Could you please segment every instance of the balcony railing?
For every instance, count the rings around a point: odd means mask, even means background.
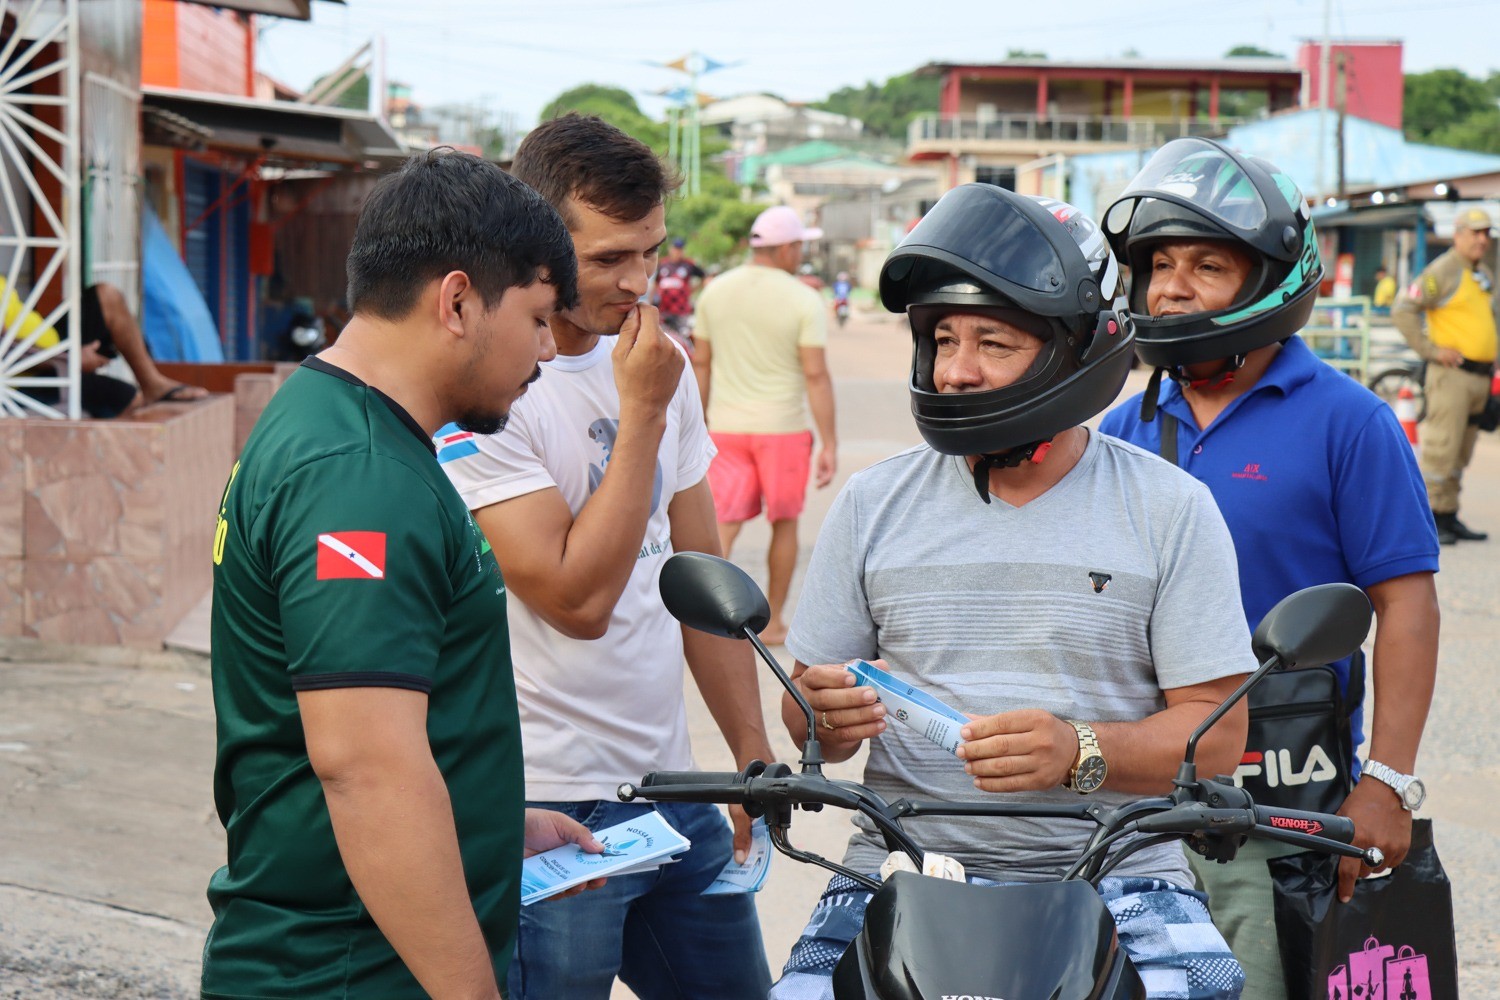
[[[1245,119],[1222,117],[1213,120],[1194,118],[1101,117],[1059,114],[1041,118],[1033,114],[997,114],[952,116],[926,115],[912,121],[908,130],[908,146],[937,142],[1083,142],[1120,144],[1143,147],[1154,147],[1176,138],[1187,136],[1218,136]]]

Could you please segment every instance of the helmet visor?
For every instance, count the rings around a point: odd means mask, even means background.
[[[937,203],[899,245],[882,276],[882,288],[904,283],[916,259],[924,257],[945,261],[990,280],[993,288],[1026,308],[1049,314],[1058,310],[1038,306],[1071,296],[1079,276],[1070,274],[1059,247],[1043,227],[1046,210],[1033,203],[999,199],[986,195],[977,185],[967,189],[956,189]],[[948,249],[962,247],[962,256]]]
[[[1137,203],[1143,198],[1160,198],[1193,208],[1206,217],[1247,236],[1261,229],[1271,216],[1266,196],[1236,156],[1215,144],[1200,139],[1186,138],[1168,143],[1151,158],[1106,215],[1106,230],[1112,234],[1123,234],[1128,231]]]

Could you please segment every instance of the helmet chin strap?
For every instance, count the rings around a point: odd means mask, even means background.
[[[1154,369],[1142,398],[1141,415],[1142,422],[1153,422],[1158,408],[1159,387],[1163,376],[1170,378],[1184,390],[1189,389],[1215,391],[1233,384],[1237,371],[1245,364],[1245,355],[1241,354],[1225,360],[1224,367],[1218,372],[1196,380],[1188,375],[1181,366],[1169,368],[1159,367]]]
[[[983,455],[978,458],[973,469],[974,485],[981,499],[987,504],[992,503],[988,487],[990,470],[1000,468],[1014,468],[1028,461],[1038,465],[1043,460],[1052,447],[1052,439],[1047,439],[997,453]]]

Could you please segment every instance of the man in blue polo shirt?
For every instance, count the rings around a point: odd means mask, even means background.
[[[1373,669],[1375,696],[1368,764],[1339,811],[1355,821],[1359,846],[1378,846],[1394,868],[1409,850],[1412,812],[1426,793],[1412,774],[1434,684],[1439,616],[1433,576],[1438,566],[1437,537],[1414,456],[1391,410],[1358,383],[1320,361],[1296,334],[1308,320],[1322,273],[1315,235],[1302,195],[1288,177],[1269,163],[1234,153],[1207,140],[1183,139],[1165,145],[1106,215],[1106,229],[1116,254],[1132,267],[1137,354],[1156,369],[1146,391],[1108,413],[1101,429],[1167,457],[1211,488],[1236,544],[1244,611],[1252,628],[1281,598],[1303,587],[1341,580],[1364,588],[1376,611]],[[1252,841],[1231,865],[1196,864],[1216,919],[1246,972],[1245,998],[1285,997],[1265,859],[1283,851]],[[1347,901],[1362,870],[1357,860],[1344,859],[1339,870],[1339,895]],[[1363,741],[1360,712],[1352,719],[1355,746]],[[1334,664],[1348,689],[1350,662]]]

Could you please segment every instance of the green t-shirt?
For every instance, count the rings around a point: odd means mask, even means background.
[[[524,815],[523,765],[506,621],[504,587],[493,553],[435,459],[430,439],[397,403],[338,368],[310,358],[276,394],[254,429],[224,491],[214,549],[212,672],[217,724],[216,803],[227,832],[228,864],[213,875],[207,894],[216,916],[205,946],[203,997],[240,998],[419,997],[422,991],[361,904],[338,852],[320,783],[309,763],[296,697],[298,691],[385,685],[426,692],[431,750],[449,790],[468,889],[502,983],[515,935]]]

